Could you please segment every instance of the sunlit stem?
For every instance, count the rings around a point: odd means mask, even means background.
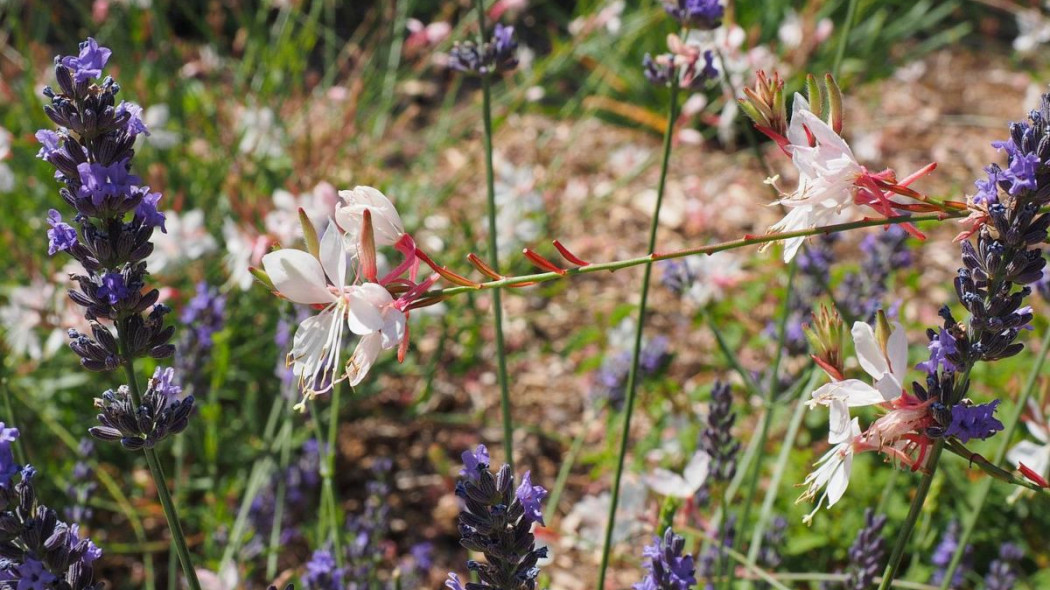
[[[882,576],[882,580],[879,586],[879,590],[886,590],[891,587],[900,565],[906,546],[920,514],[932,483],[944,444],[944,438],[938,438],[934,443],[926,464],[925,470],[910,507],[909,512],[896,538],[889,560]]]
[[[457,286],[429,292],[426,296],[448,296],[471,291],[520,287],[527,283],[532,284],[570,278],[579,275],[605,271],[614,271],[649,264],[654,261],[674,259],[700,254],[710,254],[738,249],[749,246],[765,244],[793,238],[838,233],[862,228],[892,225],[908,222],[919,223],[965,217],[967,213],[954,211],[911,216],[879,219],[869,219],[788,232],[772,233],[756,236],[749,235],[738,239],[669,252],[657,252],[647,255],[623,260],[565,269],[565,273],[549,272],[514,276],[467,286]]]
[[[174,503],[169,492],[165,476],[155,450],[146,446],[143,451],[166,518],[178,558],[190,590],[200,590],[200,586],[192,561],[181,523]],[[125,321],[117,321],[118,339],[123,366],[135,409],[141,405],[142,397],[134,369],[133,358],[130,352]]]
[[[664,196],[677,111],[678,79],[676,74],[672,79],[667,125],[663,142],[663,154],[656,201],[651,219],[648,246],[649,255],[644,260],[644,271],[640,295],[640,300],[633,347],[631,365],[626,386],[626,396],[620,445],[604,539],[598,585],[598,590],[603,590],[610,556],[621,482],[630,435],[630,427],[637,388],[638,374],[649,289],[661,207]],[[568,276],[569,273],[551,272],[555,276]]]
[[[482,109],[484,132],[483,136],[486,172],[489,262],[492,268],[498,273],[500,267],[498,259],[498,232],[497,227],[493,159],[490,72],[481,75],[483,100]],[[497,358],[498,380],[500,389],[505,461],[514,472],[513,449],[513,424],[512,420],[502,314],[502,299],[500,290],[493,292],[493,309]],[[479,46],[483,46],[486,40],[484,0],[476,0],[479,30]]]

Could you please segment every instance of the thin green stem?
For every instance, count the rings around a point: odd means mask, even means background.
[[[791,452],[794,448],[795,440],[804,418],[806,409],[806,399],[822,373],[812,369],[806,387],[802,389],[798,399],[772,475],[766,493],[758,520],[753,530],[747,556],[749,563],[755,563],[762,545],[764,532],[771,518],[774,506],[779,490],[779,485],[789,462]]]
[[[749,235],[738,239],[668,252],[656,252],[643,256],[611,262],[589,264],[584,266],[548,272],[506,277],[502,279],[478,283],[467,286],[457,286],[429,292],[428,296],[447,296],[468,292],[491,289],[500,289],[526,286],[530,284],[548,282],[603,271],[614,271],[649,264],[655,261],[674,259],[700,254],[713,254],[719,252],[733,250],[748,246],[765,244],[792,238],[837,233],[863,228],[891,225],[908,222],[919,223],[965,217],[968,213],[962,210],[938,213],[881,219],[869,219],[787,232],[771,233],[757,236]]]
[[[854,23],[857,5],[857,0],[850,0],[848,6],[846,19],[843,24],[843,28],[832,69],[833,76],[838,77],[840,72],[841,65],[845,56],[846,48],[848,44],[851,31]]]
[[[278,561],[278,549],[282,532],[284,511],[284,503],[287,491],[287,482],[285,477],[279,477],[275,497],[274,512],[267,556],[266,579],[272,580],[277,573]],[[293,413],[285,411],[285,419],[280,436],[281,444],[281,450],[279,466],[280,473],[284,473],[290,462],[292,420]]]
[[[797,265],[793,259],[789,266],[785,297],[778,321],[776,349],[768,378],[763,391],[763,411],[759,430],[757,452],[741,514],[737,524],[741,531],[748,530],[748,524],[762,469],[762,462],[765,444],[768,439],[774,408],[773,400],[776,396],[776,388],[780,366],[783,356],[787,322],[791,309],[790,304],[792,288]],[[733,550],[740,550],[744,534],[735,535]],[[735,573],[735,568],[728,572],[729,582],[727,587],[731,589]]]
[[[163,471],[155,450],[147,447],[143,449],[168,525],[186,580],[192,590],[201,590],[175,505],[171,498]],[[134,369],[134,361],[129,349],[126,322],[117,322],[119,345],[129,389],[136,409],[141,405],[141,394]]]
[[[341,383],[337,383],[332,387],[331,404],[329,418],[326,459],[329,476],[324,483],[329,503],[329,521],[335,558],[338,566],[342,568],[343,562],[340,535],[340,517],[334,483],[334,477],[336,464],[338,431],[340,407],[340,397],[343,387]]]
[[[489,230],[488,235],[489,262],[492,268],[499,272],[498,249],[498,232],[496,218],[496,210],[493,156],[491,98],[491,81],[489,75],[481,75],[483,99],[482,110],[484,132],[483,139],[486,173],[487,212]],[[505,459],[513,474],[514,470],[513,451],[513,422],[511,412],[506,353],[503,325],[501,290],[495,290],[493,296],[493,304],[499,388],[500,389]],[[483,0],[476,0],[479,31],[479,46],[485,44],[485,13]]]
[[[640,301],[634,340],[631,365],[626,386],[626,396],[620,446],[604,539],[598,585],[598,590],[603,590],[611,552],[612,540],[621,483],[630,436],[630,426],[637,389],[638,372],[642,346],[644,324],[656,242],[660,212],[665,190],[677,109],[678,81],[676,77],[672,79],[667,125],[664,137],[662,161],[655,206],[650,225],[648,248],[650,254],[646,259],[640,295]]]
[[[927,462],[925,472],[916,491],[907,516],[898,535],[888,562],[883,574],[878,590],[887,590],[891,586],[899,568],[909,538],[919,517],[932,483],[944,445],[944,438],[938,438],[934,443]]]
[[[1050,350],[1050,327],[1048,327],[1042,341],[1042,346],[1022,392],[1006,422],[1006,426],[1000,437],[1000,443],[991,461],[998,466],[1003,461],[1020,418],[1033,392]],[[978,485],[972,511],[967,516],[959,540],[958,545],[946,570],[941,589],[947,590],[960,563],[988,496],[993,482],[992,477],[985,477]]]

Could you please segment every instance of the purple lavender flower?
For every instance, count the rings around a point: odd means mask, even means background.
[[[35,133],[35,137],[42,146],[36,156],[42,160],[50,162],[51,157],[60,150],[61,137],[56,132],[49,130],[40,130]]]
[[[626,386],[631,367],[632,355],[630,350],[619,350],[608,354],[603,360],[602,364],[594,374],[590,397],[595,401],[604,400],[617,410],[621,407],[626,395]],[[663,336],[657,336],[643,342],[643,346],[639,359],[639,377],[644,378],[656,375],[666,366],[671,356],[668,351],[669,340]]]
[[[466,590],[462,584],[459,579],[458,575],[454,573],[449,573],[448,578],[445,582],[444,586],[450,590]]]
[[[984,205],[989,205],[999,203],[998,198],[999,184],[1007,180],[999,166],[995,164],[991,164],[984,169],[987,175],[986,179],[979,179],[974,183],[978,190],[973,199],[975,204]]]
[[[724,8],[719,0],[677,0],[671,3],[665,3],[665,9],[668,14],[685,26],[703,29],[714,29],[720,26],[724,12]]]
[[[646,546],[643,550],[643,556],[649,559],[645,567],[649,571],[643,581],[634,585],[634,590],[689,590],[697,581],[695,575],[696,571],[693,555],[683,555],[685,541],[683,537],[675,534],[669,526],[665,532],[663,538],[654,537],[652,545]]]
[[[485,76],[512,70],[519,64],[516,55],[518,45],[514,37],[514,27],[496,23],[491,40],[479,47],[474,41],[456,42],[450,52],[449,57],[449,67],[454,70]]]
[[[846,582],[846,589],[851,590],[867,590],[873,586],[875,577],[880,573],[886,556],[886,545],[885,540],[881,535],[888,518],[882,514],[877,515],[870,508],[865,511],[865,526],[860,529],[848,553],[849,557],[849,576]]]
[[[936,568],[930,581],[933,585],[939,585],[943,583],[949,565],[958,547],[959,523],[953,519],[945,530],[940,541],[931,557],[931,561]],[[967,545],[959,566],[956,570],[948,587],[952,589],[961,588],[967,572],[972,569],[972,546]]]
[[[0,488],[0,506],[6,507],[0,514],[0,519],[4,524],[4,552],[0,564],[0,587],[11,590],[32,589],[49,590],[57,587],[73,590],[101,590],[101,584],[94,584],[92,563],[101,556],[101,550],[89,539],[81,538],[77,525],[71,526],[59,520],[54,510],[40,503],[33,482],[37,472],[29,465],[21,469],[21,479],[17,484]]]
[[[60,59],[60,64],[73,71],[74,77],[77,84],[82,84],[92,79],[101,77],[102,71],[112,53],[110,49],[99,46],[95,39],[89,38],[80,44],[80,53],[76,56],[67,56]]]
[[[103,208],[109,201],[127,199],[137,192],[141,179],[129,173],[129,160],[127,159],[108,165],[85,162],[78,165],[77,169],[81,183],[77,193],[80,198],[89,200],[95,208]]]
[[[150,132],[142,119],[142,115],[143,111],[142,107],[132,102],[122,101],[115,109],[116,115],[121,116],[127,115],[128,119],[127,124],[128,135],[133,137],[142,134],[149,136]]]
[[[115,391],[107,390],[95,404],[101,410],[97,417],[100,425],[89,429],[91,435],[99,440],[118,441],[127,450],[139,450],[143,448],[151,448],[169,436],[182,432],[187,427],[195,396],[188,395],[180,399],[181,387],[173,383],[174,373],[172,368],[163,369],[158,366],[139,404],[134,403],[129,387],[122,385]]]
[[[1020,571],[1020,562],[1024,557],[1024,552],[1020,547],[1012,543],[1005,543],[1000,547],[998,559],[992,561],[985,579],[985,590],[1010,590],[1014,588],[1017,582]]]
[[[305,590],[345,590],[343,571],[338,568],[334,557],[329,550],[315,550],[311,559],[306,565],[307,572],[302,578]]]
[[[150,193],[147,188],[142,195],[142,200],[135,209],[136,218],[140,219],[142,226],[153,228],[159,227],[163,233],[167,233],[165,223],[166,218],[164,214],[158,210],[157,204],[162,196],[160,193]]]
[[[937,333],[929,329],[928,336],[930,341],[928,347],[930,356],[929,360],[917,364],[916,368],[925,371],[930,374],[935,374],[941,369],[954,372],[956,368],[954,364],[948,357],[958,353],[954,338],[946,329],[942,328]]]
[[[102,276],[102,284],[98,290],[98,295],[102,300],[106,301],[111,305],[116,306],[128,297],[130,292],[125,282],[122,274],[117,272],[108,272]]]
[[[21,466],[16,464],[13,455],[12,444],[20,437],[20,432],[17,428],[11,427],[6,427],[4,423],[0,421],[0,488],[8,488],[11,478],[21,470]]]
[[[217,289],[212,287],[204,280],[197,283],[195,296],[188,301],[180,317],[180,321],[188,328],[188,333],[193,335],[194,341],[192,345],[203,351],[212,349],[214,334],[222,330],[225,325],[225,312],[226,298]]]
[[[524,509],[524,516],[527,520],[544,525],[541,502],[548,494],[547,490],[541,486],[536,486],[532,485],[531,476],[531,471],[526,471],[522,478],[521,483],[516,491],[516,498],[520,502]]]
[[[542,522],[542,515],[527,514],[528,509],[523,501],[538,503],[547,492],[532,486],[530,476],[525,477],[529,487],[524,494],[514,489],[514,477],[508,465],[504,465],[495,476],[487,469],[480,468],[481,463],[477,451],[464,453],[465,473],[476,470],[476,478],[465,477],[457,482],[456,495],[463,500],[463,508],[459,519],[460,543],[469,550],[484,553],[485,563],[471,560],[467,562],[467,568],[476,573],[481,583],[467,583],[469,590],[535,590],[539,569],[536,562],[547,555],[546,547],[537,548],[531,529],[532,522]],[[445,586],[453,589],[460,586],[458,578],[451,574]]]
[[[48,254],[52,256],[59,251],[66,251],[70,249],[78,243],[76,230],[71,226],[63,222],[61,215],[56,209],[50,209],[48,213],[48,222],[51,227],[47,232],[49,243]]]
[[[675,73],[675,69],[673,63],[673,56],[669,54],[658,55],[655,59],[647,52],[642,60],[643,74],[648,82],[656,86],[665,87],[671,82]]]
[[[994,413],[1001,400],[994,400],[990,403],[975,405],[957,404],[952,407],[952,420],[943,436],[954,436],[964,443],[974,438],[983,440],[992,436],[1004,428],[1003,424],[994,417]]]
[[[491,463],[489,453],[485,445],[479,444],[474,451],[464,451],[461,456],[464,466],[458,474],[469,481],[477,482],[479,472],[488,470]]]
[[[1040,158],[1036,153],[1022,152],[1013,138],[1003,141],[992,142],[992,146],[1001,151],[1005,150],[1008,155],[1008,168],[1000,173],[1000,180],[1011,183],[1008,189],[1009,194],[1016,195],[1023,191],[1036,189],[1036,180],[1035,176],[1041,164]],[[1026,124],[1021,124],[1023,127],[1021,133],[1025,135],[1032,129]]]
[[[780,552],[784,545],[788,522],[783,516],[776,516],[763,534],[763,542],[758,555],[757,563],[768,571],[775,571],[781,564],[783,560]],[[769,588],[769,583],[759,582],[755,586],[761,590]]]

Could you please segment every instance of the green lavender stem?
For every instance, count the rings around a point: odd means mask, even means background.
[[[662,162],[656,201],[651,219],[648,246],[649,256],[645,257],[644,269],[637,322],[633,347],[631,365],[626,386],[626,397],[619,453],[611,496],[610,506],[604,539],[598,585],[598,590],[603,590],[610,555],[621,482],[630,435],[630,426],[637,389],[637,379],[642,345],[644,324],[656,242],[660,211],[665,190],[677,109],[678,81],[676,76],[672,81],[667,127],[664,137]]]
[[[172,538],[183,572],[191,590],[201,590],[175,505],[170,495],[162,467],[154,449],[148,447],[143,449],[169,528]],[[134,369],[133,358],[129,349],[125,322],[118,322],[118,339],[125,372],[131,394],[136,408],[141,405],[141,394]]]
[[[531,283],[540,283],[569,278],[579,275],[603,271],[614,271],[641,265],[648,265],[655,261],[681,258],[698,254],[710,254],[738,249],[747,246],[764,244],[792,238],[837,233],[861,228],[891,225],[908,222],[919,223],[965,217],[968,213],[964,211],[954,211],[945,213],[938,213],[881,219],[869,219],[788,232],[772,233],[756,236],[750,235],[734,240],[668,252],[656,252],[643,256],[612,262],[589,264],[585,266],[564,269],[560,272],[547,272],[507,277],[502,279],[483,282],[468,286],[457,286],[429,292],[428,296],[447,296],[473,291],[519,287]]]
[[[997,465],[1002,462],[1006,454],[1017,425],[1037,382],[1050,350],[1050,327],[1048,327],[1043,339],[1041,349],[1023,390],[1007,420],[1005,429],[1000,436],[1001,442],[993,457],[992,462]],[[941,589],[947,590],[961,561],[974,529],[985,504],[993,482],[992,478],[986,476],[980,483],[976,491],[976,498],[973,504],[973,509],[967,517],[958,541],[958,545],[946,570]]]
[[[488,234],[489,264],[499,273],[498,248],[498,234],[496,218],[492,134],[491,99],[491,82],[488,74],[481,75],[483,103],[482,110],[484,132],[483,136],[486,172],[487,211],[489,230]],[[493,295],[493,307],[498,368],[498,380],[500,389],[505,459],[513,474],[514,469],[513,452],[513,425],[509,392],[508,376],[502,314],[502,299],[500,290],[496,290]],[[476,0],[479,31],[479,46],[483,45],[486,41],[484,0]]]
[[[898,535],[888,562],[883,574],[878,590],[887,590],[891,586],[899,568],[909,538],[914,528],[930,489],[944,444],[944,438],[938,438],[934,443],[926,464],[926,470],[920,482],[906,518]]]

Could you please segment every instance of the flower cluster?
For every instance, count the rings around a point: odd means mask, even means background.
[[[459,519],[460,543],[469,550],[484,553],[487,562],[468,561],[467,568],[477,574],[480,583],[469,582],[464,585],[456,574],[450,573],[445,586],[451,590],[534,590],[539,572],[538,561],[547,557],[547,547],[537,547],[532,531],[534,525],[543,525],[541,503],[548,493],[544,488],[532,484],[530,471],[524,474],[520,485],[515,488],[515,478],[508,465],[504,465],[495,476],[489,469],[489,455],[485,445],[479,445],[475,451],[465,451],[462,456],[464,464],[455,493],[464,503]]]
[[[192,395],[181,397],[182,389],[174,381],[174,370],[170,368],[164,369],[158,367],[149,382],[147,390],[136,405],[129,387],[122,384],[116,391],[110,390],[103,393],[102,398],[96,398],[95,405],[101,410],[97,417],[100,425],[88,429],[91,435],[101,440],[117,441],[128,450],[151,448],[169,436],[180,433],[188,426],[189,418],[194,406],[194,399]]]
[[[70,329],[71,347],[88,370],[107,371],[144,356],[160,359],[171,357],[176,348],[169,343],[175,328],[164,324],[168,308],[158,303],[159,290],[146,288],[146,258],[154,251],[150,238],[156,228],[164,231],[165,216],[157,210],[160,197],[130,171],[136,137],[149,133],[141,119],[142,108],[132,103],[115,99],[121,87],[110,77],[99,80],[112,52],[91,38],[81,44],[79,55],[55,58],[55,72],[59,91],[46,87],[44,93],[52,102],[43,109],[59,127],[58,131],[40,130],[36,136],[43,146],[37,156],[56,167],[55,178],[63,184],[59,194],[75,211],[74,226],[66,223],[56,209],[48,213],[49,254],[66,251],[83,266],[83,274],[71,274],[79,289],[70,291],[70,298],[85,309],[84,315],[91,325],[91,334]],[[121,439],[127,449],[153,445],[166,435],[182,430],[193,403],[192,396],[170,408],[166,395],[154,395],[144,408],[138,408],[137,392],[123,386],[116,392],[107,392],[102,403],[107,421],[93,431],[111,440]]]
[[[97,485],[94,480],[94,471],[86,461],[94,452],[94,444],[90,438],[82,438],[78,446],[78,459],[74,465],[70,484],[67,489],[67,495],[72,499],[74,503],[64,508],[63,513],[66,518],[73,522],[84,522],[91,518],[93,512],[88,503],[89,499],[96,489]]]
[[[940,585],[944,582],[948,567],[959,546],[960,527],[958,521],[952,520],[945,530],[931,557],[931,561],[935,568],[930,583]],[[963,556],[959,566],[954,573],[947,587],[954,590],[962,587],[967,573],[973,569],[973,545],[968,545],[963,551]]]
[[[103,584],[94,582],[93,564],[103,553],[90,539],[81,537],[78,525],[71,525],[59,520],[56,511],[38,502],[33,480],[37,473],[32,466],[19,467],[12,459],[10,445],[19,435],[19,430],[0,424],[0,545],[3,549],[0,561],[0,590],[25,590],[33,588],[63,588],[71,590],[100,590]],[[15,473],[20,473],[19,481],[14,482]]]
[[[709,49],[704,49],[696,42],[688,38],[684,39],[675,34],[670,34],[667,39],[668,51],[655,57],[648,53],[644,55],[642,64],[644,77],[652,84],[659,86],[670,86],[674,81],[680,89],[698,90],[703,89],[708,81],[717,78],[719,73],[714,64],[714,52]]]
[[[244,547],[244,556],[250,558],[261,554],[267,546],[275,526],[280,526],[280,540],[284,545],[302,539],[302,531],[299,523],[304,522],[316,502],[315,494],[320,482],[320,446],[315,439],[309,439],[302,444],[297,454],[288,466],[272,475],[267,485],[262,488],[251,504],[248,514],[254,533],[251,539]],[[277,491],[283,483],[284,495],[281,513],[281,522],[276,522]]]
[[[760,76],[755,89],[747,92],[747,98],[740,100],[741,107],[754,121],[756,128],[775,141],[792,160],[799,173],[798,189],[785,194],[776,202],[789,210],[784,219],[769,228],[774,232],[790,232],[859,219],[864,212],[872,211],[885,217],[899,217],[909,210],[910,203],[899,201],[903,197],[922,201],[924,197],[908,187],[916,180],[932,171],[935,167],[932,163],[900,181],[890,168],[874,174],[857,161],[846,141],[840,135],[842,128],[842,96],[834,79],[828,74],[823,90],[811,76],[809,100],[796,93],[789,119],[782,95],[783,81],[777,76],[770,78]],[[786,238],[783,259],[787,262],[794,258],[803,242],[803,237]],[[924,236],[911,224],[903,223],[901,227],[921,240]],[[827,100],[827,121],[823,117]]]
[[[592,401],[608,403],[610,407],[618,410],[622,407],[626,394],[626,386],[632,364],[631,350],[622,349],[609,351],[603,359],[601,365],[594,373],[590,393]],[[669,340],[663,335],[644,340],[638,368],[640,378],[656,376],[667,364],[671,356],[668,350]],[[625,321],[611,331],[608,340],[612,342],[626,342],[630,340],[625,335],[634,328],[631,322]]]
[[[807,489],[800,499],[810,499],[825,488],[817,507],[827,498],[829,508],[842,496],[848,484],[853,454],[865,451],[881,452],[903,465],[919,470],[936,439],[952,438],[958,446],[974,438],[985,439],[1004,429],[1002,424],[994,415],[1000,400],[976,405],[967,399],[970,369],[979,361],[992,361],[1016,355],[1024,346],[1015,339],[1033,319],[1032,308],[1023,304],[1032,291],[1027,285],[1039,279],[1046,262],[1038,245],[1046,239],[1050,215],[1037,213],[1050,199],[1050,174],[1043,171],[1050,149],[1050,95],[1044,95],[1040,109],[1030,113],[1028,122],[1011,124],[1011,139],[994,145],[1008,152],[1009,169],[990,168],[992,187],[982,184],[985,193],[970,198],[972,233],[977,233],[976,246],[967,240],[962,243],[962,264],[954,284],[960,301],[971,315],[967,325],[956,320],[947,306],[941,310],[942,326],[928,331],[929,359],[916,366],[926,373],[924,384],[912,381],[912,394],[906,393],[907,341],[900,325],[890,326],[881,312],[877,315],[877,331],[861,321],[853,325],[853,338],[861,368],[873,378],[875,386],[829,371],[834,381],[814,391],[811,405],[824,405],[830,408],[829,442],[834,446],[817,464],[817,468],[806,480]],[[850,420],[849,407],[878,405],[890,410],[862,433],[857,418]],[[1033,153],[1041,163],[1033,163]]]
[[[281,249],[262,256],[263,271],[252,271],[278,295],[293,302],[320,308],[320,313],[303,320],[294,336],[292,348],[287,357],[304,397],[296,408],[304,411],[306,401],[329,391],[335,384],[345,380],[353,387],[363,380],[382,351],[397,348],[399,359],[403,359],[408,343],[407,319],[411,308],[427,304],[421,297],[437,279],[437,274],[416,283],[420,261],[432,262],[416,246],[415,240],[404,231],[400,216],[385,195],[370,186],[338,192],[343,201],[319,239],[308,219],[301,220],[308,250]],[[383,277],[378,275],[376,246],[391,246],[404,255],[403,261]],[[354,351],[344,363],[342,358],[346,335],[345,330],[359,337]]]
[[[1020,569],[1019,564],[1024,556],[1023,550],[1018,546],[1012,543],[1004,543],[1000,548],[998,558],[992,561],[989,566],[989,570],[985,577],[985,590],[1008,590],[1015,587]]]
[[[516,55],[518,44],[514,37],[514,27],[496,23],[491,40],[480,45],[472,41],[456,42],[450,52],[449,67],[454,70],[472,73],[483,76],[500,73],[512,70],[519,64]]]
[[[720,0],[674,0],[676,1],[664,4],[666,12],[683,26],[692,28],[705,29],[714,29],[720,26],[725,10]]]
[[[663,538],[654,537],[651,545],[646,546],[643,550],[643,554],[648,560],[645,566],[648,573],[642,581],[631,586],[635,590],[689,590],[696,583],[694,559],[690,554],[683,555],[685,543],[684,538],[674,533],[669,526],[665,532]]]
[[[712,389],[706,424],[699,435],[698,449],[710,457],[710,466],[708,476],[696,494],[698,504],[706,503],[710,493],[710,484],[717,482],[727,483],[736,475],[737,455],[740,449],[740,442],[736,440],[731,432],[737,415],[732,409],[733,396],[729,383],[716,382]]]

